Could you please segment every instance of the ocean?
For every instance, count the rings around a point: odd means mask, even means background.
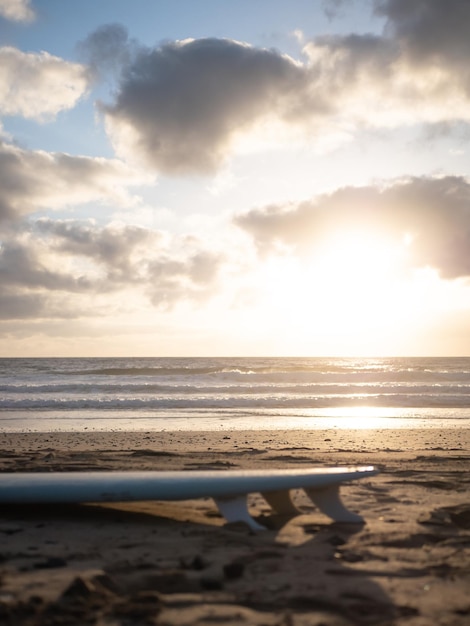
[[[104,431],[135,430],[160,431],[164,430],[365,428],[414,427],[470,427],[470,358],[14,358],[2,358],[0,362],[0,432]]]

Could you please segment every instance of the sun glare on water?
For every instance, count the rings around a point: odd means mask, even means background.
[[[406,410],[398,409],[391,409],[383,407],[365,406],[357,406],[355,407],[339,407],[324,410],[324,414],[330,419],[338,418],[334,426],[349,429],[362,429],[393,428],[402,428],[406,426],[407,419],[400,419],[400,413],[406,413]],[[405,418],[405,414],[401,417]]]

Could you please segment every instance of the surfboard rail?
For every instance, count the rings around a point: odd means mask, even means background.
[[[343,467],[296,469],[247,470],[133,471],[33,472],[0,473],[0,504],[79,503],[160,500],[185,500],[206,497],[213,498],[223,516],[230,522],[243,521],[253,530],[265,529],[248,513],[247,495],[259,491],[276,513],[293,516],[299,513],[291,498],[290,490],[303,489],[312,502],[325,514],[335,521],[361,523],[363,518],[345,507],[338,492],[343,483],[374,476],[379,471],[372,466]]]

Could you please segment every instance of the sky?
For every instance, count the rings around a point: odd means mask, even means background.
[[[0,0],[0,356],[470,356],[470,0],[68,0]]]

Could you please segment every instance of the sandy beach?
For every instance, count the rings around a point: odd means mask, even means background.
[[[274,515],[260,494],[250,496],[250,511],[268,530],[255,534],[241,524],[226,524],[210,498],[172,503],[149,502],[97,505],[2,507],[0,511],[0,624],[33,625],[247,624],[297,626],[343,626],[349,624],[394,624],[406,626],[464,625],[470,622],[470,476],[470,429],[413,429],[279,431],[50,433],[0,434],[0,471],[45,471],[202,469],[297,468],[343,465],[377,465],[380,475],[342,487],[343,498],[348,507],[364,516],[365,524],[334,524],[314,507],[301,491],[293,495],[303,514],[289,520]]]

